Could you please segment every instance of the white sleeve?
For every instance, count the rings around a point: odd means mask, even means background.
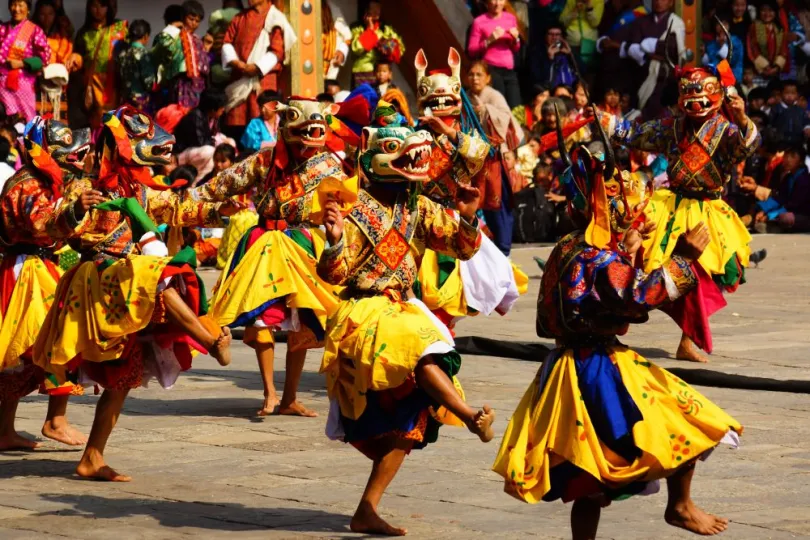
[[[634,43],[629,46],[627,51],[627,55],[637,62],[640,66],[644,66],[645,57],[644,53],[639,43]]]
[[[264,54],[256,64],[263,76],[268,74],[278,63],[278,58],[275,53],[269,51]]]
[[[649,54],[654,54],[658,43],[659,39],[654,37],[648,37],[650,38],[645,38],[641,41],[640,46],[644,53]]]
[[[619,52],[620,58],[627,58],[627,42],[622,42],[620,46]]]
[[[232,44],[224,44],[221,50],[221,62],[223,68],[228,68],[231,63],[240,59],[234,48]]]
[[[343,41],[339,41],[336,47],[336,52],[340,52],[343,53],[343,62],[338,65],[343,66],[345,63],[349,56],[349,47],[347,43]]]
[[[726,59],[728,55],[729,50],[729,46],[728,43],[724,43],[722,47],[718,50],[718,56],[723,59]]]

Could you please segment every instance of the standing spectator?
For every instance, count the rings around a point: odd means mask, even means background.
[[[42,29],[28,19],[31,5],[29,0],[10,0],[8,5],[12,20],[0,26],[0,100],[5,105],[6,113],[10,116],[19,114],[28,122],[36,115],[36,98],[35,87],[37,75],[49,61],[51,53],[46,37]]]
[[[37,106],[38,114],[42,116],[51,115],[57,119],[64,117],[67,112],[67,85],[69,72],[77,70],[77,62],[73,52],[72,36],[68,32],[72,31],[68,20],[67,25],[61,22],[68,19],[59,15],[61,5],[57,5],[56,0],[38,0],[34,9],[33,19],[42,29],[45,34],[51,50],[51,55],[48,63],[49,69],[43,71],[38,91]]]
[[[708,64],[717,65],[723,60],[728,59],[730,51],[732,62],[731,68],[737,82],[742,82],[743,78],[743,65],[744,53],[743,42],[736,36],[731,33],[731,44],[727,43],[726,35],[721,26],[721,24],[727,28],[730,22],[726,19],[720,19],[720,24],[715,21],[715,39],[708,41],[705,45],[705,53],[702,60],[704,65]]]
[[[209,52],[210,79],[210,83],[216,87],[224,89],[230,81],[231,74],[230,69],[222,65],[221,54],[225,35],[231,21],[241,10],[233,8],[215,10],[209,17],[209,23],[208,33],[213,37],[213,43]]]
[[[282,12],[267,0],[250,0],[250,8],[236,15],[231,22],[226,33],[222,50],[222,66],[231,68],[232,74],[231,82],[226,88],[227,101],[226,106],[225,133],[234,139],[239,140],[249,120],[260,115],[257,97],[264,90],[280,91],[280,77],[284,62],[297,38],[292,27]]]
[[[523,139],[522,129],[512,115],[511,110],[503,95],[490,86],[491,77],[485,62],[479,60],[472,64],[468,73],[469,98],[478,115],[482,126],[493,147],[495,155],[479,174],[478,183],[482,190],[481,197],[485,222],[494,236],[493,241],[502,252],[508,256],[511,250],[513,222],[511,199],[511,185],[502,161],[504,153],[515,150]]]
[[[561,23],[566,27],[567,40],[583,72],[589,71],[596,53],[596,42],[598,38],[598,28],[604,12],[604,0],[568,0],[560,18]]]
[[[756,71],[754,86],[766,86],[770,80],[778,77],[786,68],[789,56],[788,47],[788,40],[783,30],[776,19],[777,11],[776,4],[770,0],[766,0],[760,7],[758,19],[750,26],[747,38],[747,46],[748,58],[753,64]]]
[[[265,147],[275,145],[277,139],[278,125],[280,119],[272,103],[281,101],[281,96],[277,92],[271,91],[264,91],[259,96],[257,100],[261,111],[261,116],[253,119],[248,124],[240,141],[244,151],[253,153]]]
[[[394,89],[398,87],[392,82],[393,75],[390,62],[384,61],[378,61],[375,67],[375,81],[374,88],[376,91],[378,96],[381,97],[390,89]]]
[[[546,47],[542,55],[534,61],[533,67],[536,71],[534,75],[535,82],[552,88],[562,85],[572,86],[576,79],[576,73],[572,61],[572,52],[564,37],[564,30],[561,25],[554,23],[547,28],[545,40]]]
[[[671,79],[673,75],[666,64],[666,54],[677,64],[685,57],[685,26],[683,20],[673,12],[674,0],[652,0],[652,13],[637,20],[634,24],[628,41],[627,54],[641,66],[645,74],[638,91],[639,106],[644,119],[655,119],[662,110],[661,98],[664,88]],[[672,38],[665,44],[664,39],[671,24]]]
[[[752,17],[748,7],[747,0],[732,0],[730,10],[730,19],[729,32],[734,36],[741,40],[744,44],[747,39],[749,30],[752,23]]]
[[[352,38],[351,29],[342,17],[334,18],[331,8],[328,1],[322,1],[322,30],[323,34],[322,45],[324,68],[324,79],[337,79],[339,75],[340,70],[348,58],[349,50],[349,45]]]
[[[516,18],[513,14],[504,11],[505,0],[487,0],[487,12],[475,18],[472,24],[468,44],[468,52],[471,57],[484,60],[487,64],[492,75],[492,87],[505,97],[510,107],[516,107],[521,104],[520,87],[514,63],[516,53],[520,50],[521,42]]]
[[[167,26],[158,34],[153,51],[154,60],[160,66],[161,84],[167,92],[167,103],[177,104],[183,107],[194,108],[199,104],[199,96],[205,88],[209,70],[208,54],[204,51],[202,40],[195,33],[205,13],[202,6],[197,0],[186,0],[177,11],[177,15],[170,18],[179,20],[166,20]],[[167,13],[174,6],[169,6]]]
[[[74,50],[81,58],[78,84],[70,84],[69,89],[69,108],[68,113],[73,128],[89,125],[95,130],[101,127],[102,114],[118,105],[116,53],[127,34],[127,22],[116,19],[117,7],[117,0],[87,0],[84,24],[80,29],[74,42]]]
[[[121,103],[129,104],[140,110],[152,115],[154,111],[151,102],[152,91],[157,79],[157,72],[150,51],[146,48],[152,29],[146,20],[137,19],[130,24],[127,40],[129,46],[120,53],[118,59],[119,77],[121,85]]]
[[[398,64],[405,49],[402,39],[391,26],[381,22],[381,4],[379,0],[373,0],[369,3],[361,22],[355,23],[352,27],[352,35],[351,48],[355,58],[352,68],[352,88],[364,83],[375,84],[374,67],[379,60],[386,60],[394,64]]]
[[[627,47],[635,21],[647,15],[647,11],[641,0],[612,0],[609,5],[611,12],[617,14],[608,26],[605,16],[602,20],[603,34],[597,41],[596,49],[599,54],[597,84],[602,87],[608,85],[615,86],[620,93],[633,91],[638,87],[634,85],[634,78],[630,76],[623,76],[617,77],[617,73],[626,74],[631,73],[634,69],[632,62],[627,55]]]

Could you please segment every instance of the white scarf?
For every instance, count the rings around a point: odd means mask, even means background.
[[[638,109],[643,109],[645,105],[654,92],[661,66],[660,62],[656,60],[651,60],[649,67],[648,75],[638,92],[639,102]],[[685,26],[682,19],[672,12],[669,19],[672,25],[672,31],[676,39],[678,54],[676,61],[681,58],[685,49]],[[659,41],[663,41],[667,33],[666,31],[659,37]]]
[[[283,33],[285,56],[284,64],[288,64],[290,60],[290,51],[297,40],[297,36],[285,15],[274,6],[271,7],[267,14],[264,25],[246,61],[247,64],[257,64],[267,51],[270,46],[270,38],[272,31],[275,27],[280,27]],[[261,75],[252,77],[243,77],[229,84],[225,89],[227,100],[226,111],[229,111],[247,100],[252,92],[261,93]]]

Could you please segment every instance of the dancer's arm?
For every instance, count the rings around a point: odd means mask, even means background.
[[[236,202],[229,199],[224,202],[204,202],[193,200],[187,195],[182,195],[170,190],[160,191],[147,188],[147,213],[158,224],[165,224],[170,226],[189,227],[224,227],[221,216],[234,214],[231,210],[239,206]]]
[[[318,275],[327,282],[334,285],[344,285],[370,253],[373,247],[358,227],[350,220],[342,220],[342,232],[339,239],[331,239],[330,244],[322,253],[317,268]],[[329,238],[329,226],[327,226],[327,238]],[[329,219],[328,214],[325,219]]]
[[[188,190],[186,195],[194,201],[219,202],[224,202],[232,196],[247,192],[251,187],[264,181],[268,175],[273,161],[273,148],[266,148],[250,156],[244,160],[221,172],[205,184]]]
[[[419,220],[415,234],[416,238],[424,242],[425,246],[441,254],[451,256],[461,260],[468,260],[473,257],[478,250],[481,242],[480,232],[478,228],[478,219],[474,217],[474,211],[465,218],[462,212],[462,218],[458,221],[442,206],[420,195],[418,202]]]
[[[96,195],[91,178],[85,178],[75,179],[66,186],[61,200],[55,206],[46,224],[48,235],[55,240],[61,240],[78,237],[92,228],[93,222],[90,211],[85,211],[81,199]],[[96,203],[103,202],[100,196]]]
[[[8,234],[13,236],[9,239],[18,238],[27,243],[42,245],[47,245],[53,242],[48,231],[48,226],[54,211],[56,201],[52,192],[37,180],[31,179],[18,183],[3,196],[2,215],[2,222]]]
[[[729,108],[732,114],[734,123],[729,128],[726,134],[725,141],[728,146],[726,152],[735,164],[741,163],[753,156],[760,144],[760,135],[754,123],[746,114],[744,100],[738,96],[730,98]]]
[[[640,124],[635,124],[625,120],[617,122],[613,131],[612,140],[618,144],[642,151],[667,154],[674,134],[673,119],[654,120]]]

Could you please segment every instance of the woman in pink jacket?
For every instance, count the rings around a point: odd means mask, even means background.
[[[489,67],[492,78],[492,87],[504,95],[510,107],[514,108],[522,103],[518,78],[515,69],[515,54],[520,50],[521,42],[516,17],[511,13],[503,11],[506,0],[487,0],[487,12],[475,18],[472,24],[468,44],[468,53],[472,58],[484,60]]]

